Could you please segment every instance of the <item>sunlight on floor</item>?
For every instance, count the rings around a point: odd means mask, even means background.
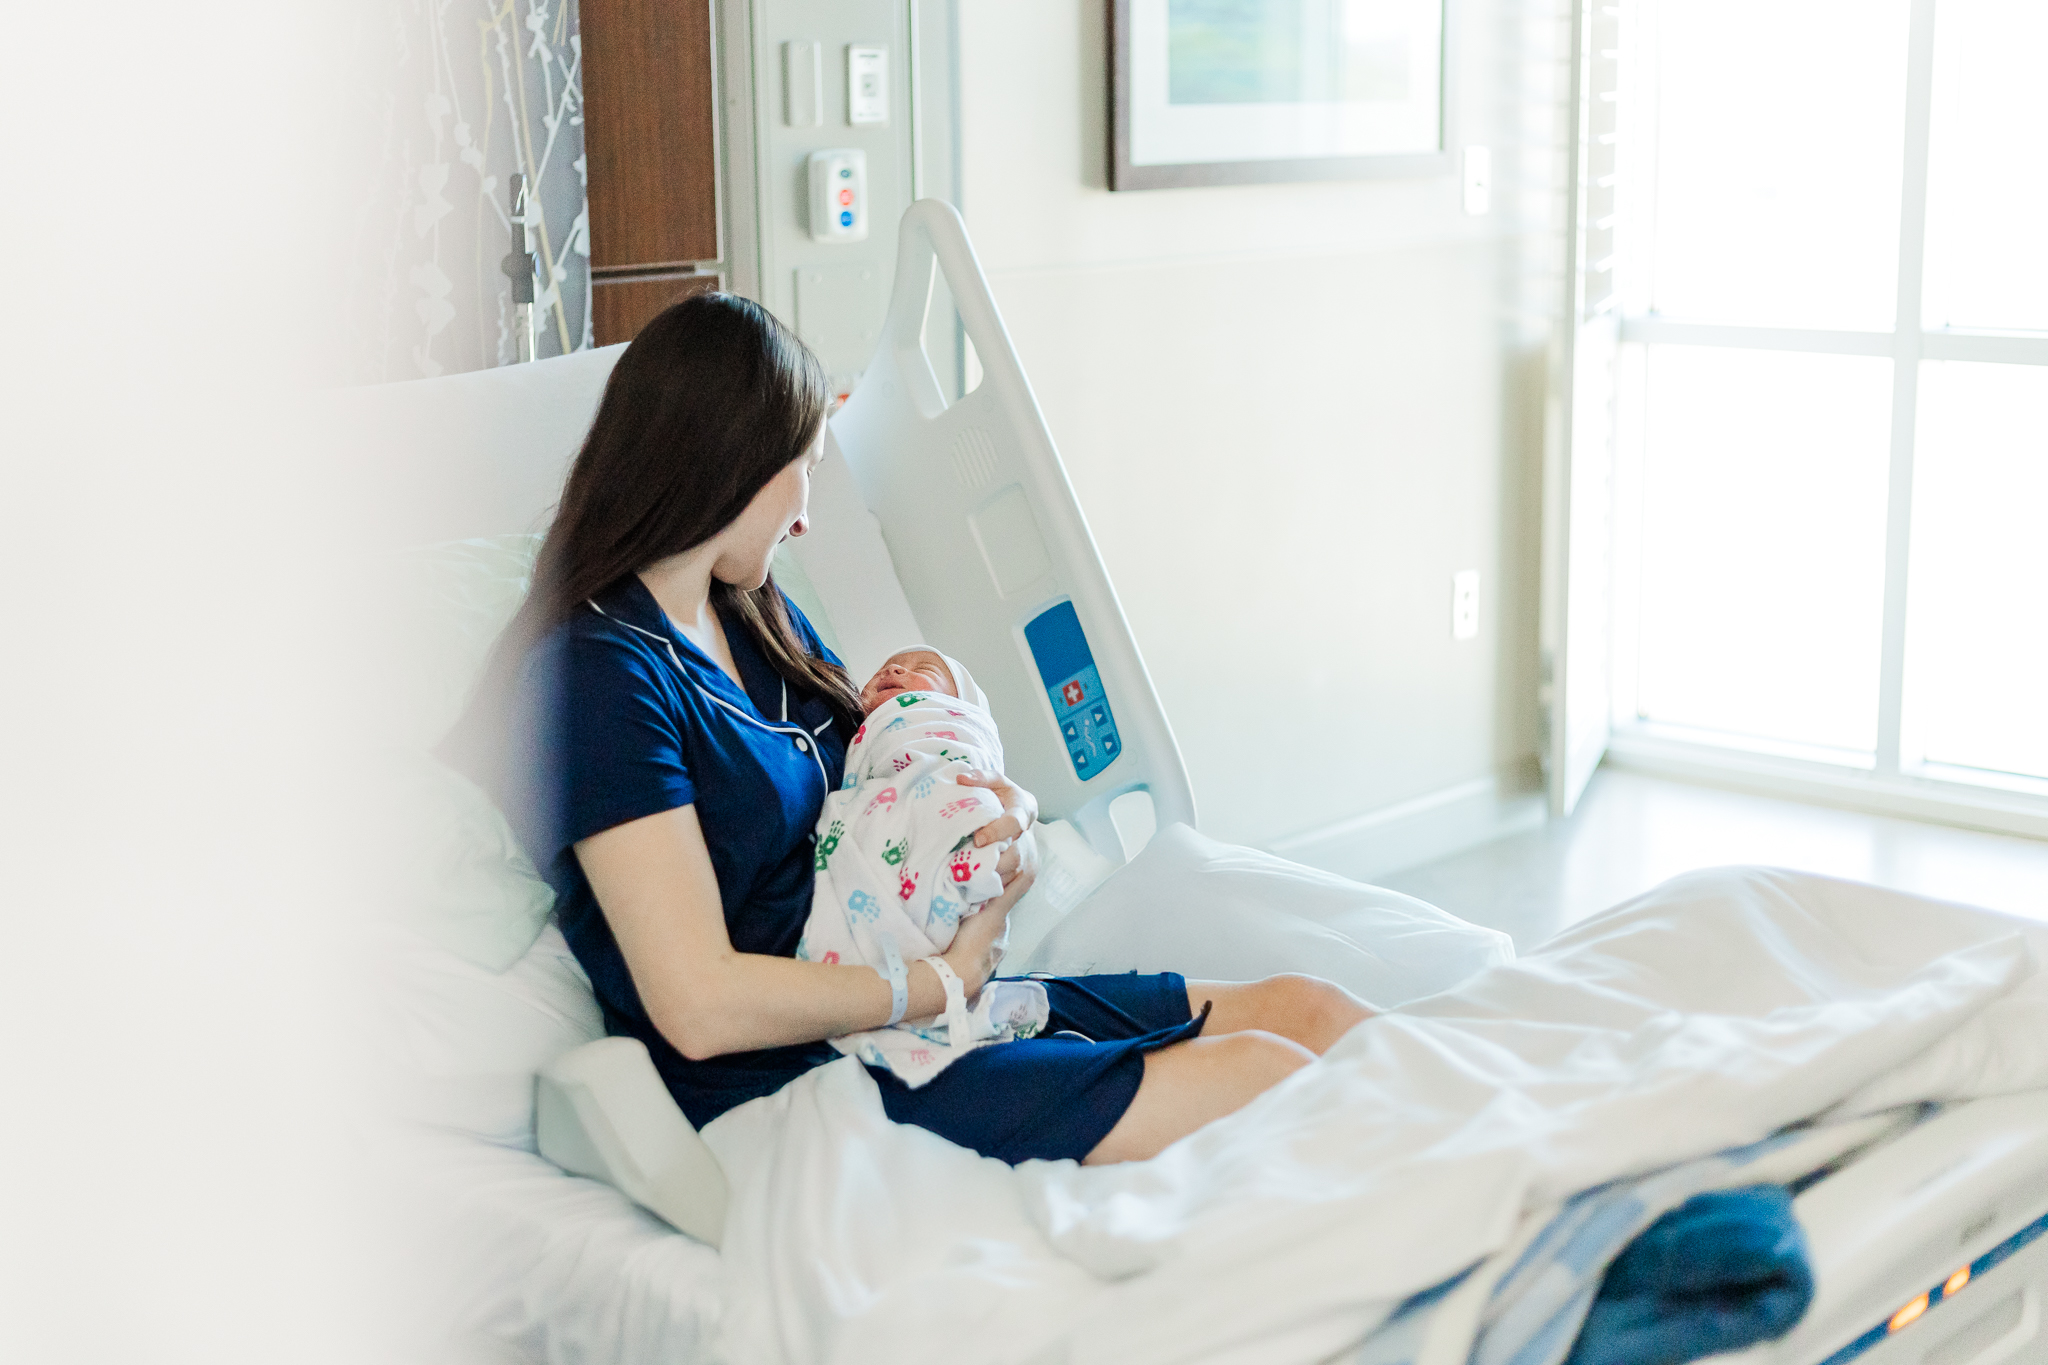
[[[1762,864],[1803,870],[2048,920],[2048,843],[1711,789],[1603,766],[1571,819],[1380,879],[1380,884],[1434,903],[1460,916],[1510,933],[1520,950],[1532,947],[1558,930],[1687,870],[1731,864]]]

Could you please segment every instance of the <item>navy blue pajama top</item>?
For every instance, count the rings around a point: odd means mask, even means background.
[[[741,622],[721,612],[720,621],[745,688],[675,629],[640,579],[628,576],[586,605],[532,648],[519,682],[507,772],[517,774],[524,790],[499,796],[524,846],[556,894],[561,931],[591,980],[608,1033],[641,1039],[689,1120],[699,1128],[738,1103],[775,1092],[794,1077],[840,1055],[823,1041],[691,1061],[669,1044],[653,1026],[572,847],[577,841],[635,819],[694,803],[708,847],[732,944],[739,952],[792,956],[812,906],[814,826],[827,791],[839,786],[850,729],[837,722],[824,699],[786,687]],[[794,603],[787,606],[796,631],[813,653],[837,662]]]

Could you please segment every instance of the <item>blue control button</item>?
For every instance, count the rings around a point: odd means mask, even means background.
[[[1026,624],[1024,634],[1077,776],[1085,782],[1110,765],[1121,752],[1112,707],[1107,698],[1087,640],[1071,602],[1061,602]]]
[[[837,173],[840,179],[851,179],[853,174],[852,170],[850,166],[842,166]]]
[[[854,218],[854,213],[850,210],[843,210],[839,216],[839,221],[842,226],[847,227],[853,226]]]

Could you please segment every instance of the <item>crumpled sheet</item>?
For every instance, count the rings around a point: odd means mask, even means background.
[[[706,1130],[733,1182],[718,1355],[733,1362],[1052,1362],[1318,1361],[1357,1343],[1407,1297],[1479,1263],[1466,1287],[1478,1296],[1537,1221],[1581,1189],[1751,1142],[1811,1115],[1843,1118],[1914,1099],[1956,1099],[2048,1086],[2048,925],[1797,873],[1722,868],[1680,877],[1454,989],[1361,1024],[1318,1063],[1149,1162],[1090,1169],[1065,1161],[1010,1168],[883,1117],[873,1084],[854,1061],[831,1064]],[[1470,1313],[1440,1312],[1423,1362],[1464,1361],[1481,1296]]]

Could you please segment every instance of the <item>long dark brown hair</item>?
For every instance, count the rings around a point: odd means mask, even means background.
[[[496,644],[463,731],[474,717],[503,714],[527,650],[586,601],[642,569],[704,543],[732,523],[766,484],[807,451],[828,410],[830,392],[821,365],[803,343],[758,304],[735,295],[707,292],[668,307],[642,330],[615,365],[537,558],[528,597]],[[776,672],[794,688],[823,697],[837,716],[856,726],[862,717],[857,691],[843,668],[810,653],[793,627],[784,595],[771,576],[759,588],[743,589],[713,579],[713,601],[738,617]]]

